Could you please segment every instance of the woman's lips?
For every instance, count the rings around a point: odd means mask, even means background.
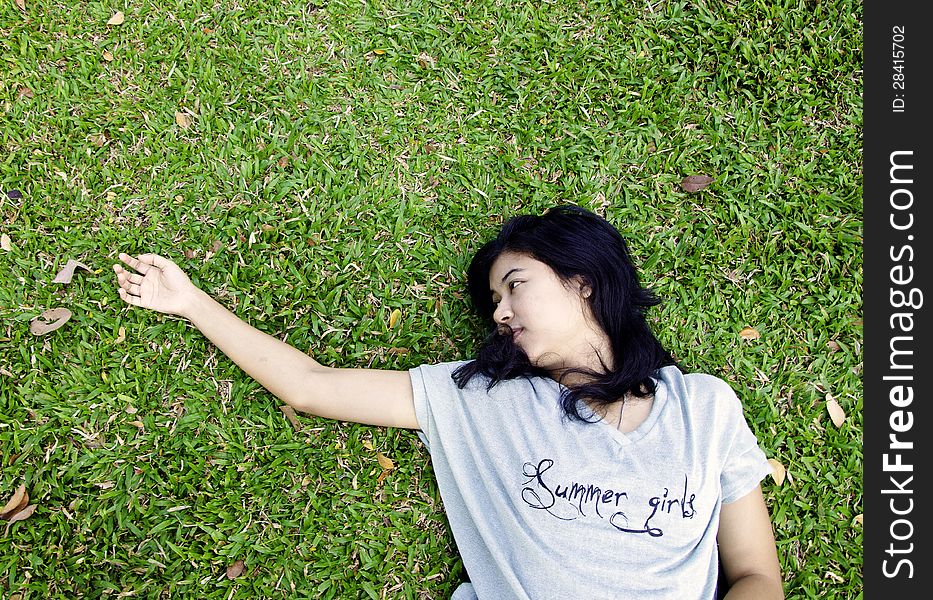
[[[523,332],[523,328],[518,327],[520,328],[514,328],[512,331],[512,336],[513,342],[517,340]]]

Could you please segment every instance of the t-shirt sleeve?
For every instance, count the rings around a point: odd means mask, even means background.
[[[725,458],[720,480],[723,503],[731,503],[741,498],[751,491],[771,472],[771,468],[763,451],[760,447],[744,416],[742,405],[732,388],[723,382],[723,398],[727,412],[725,431],[732,436],[727,441]]]
[[[460,397],[461,391],[451,377],[454,369],[463,363],[441,363],[421,365],[409,370],[412,385],[414,405],[416,416],[419,426],[419,438],[431,452],[431,442],[436,439],[438,427],[436,410],[445,412],[453,400]]]

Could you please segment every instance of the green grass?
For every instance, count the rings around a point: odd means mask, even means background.
[[[0,537],[0,598],[448,598],[463,574],[426,453],[414,433],[302,418],[295,432],[271,397],[184,322],[121,304],[110,268],[118,252],[158,251],[179,263],[194,281],[250,323],[333,365],[405,369],[427,362],[468,358],[481,331],[466,302],[463,273],[472,252],[509,216],[570,201],[600,212],[626,234],[645,280],[666,300],[653,316],[661,338],[687,367],[723,376],[735,387],[764,450],[786,466],[791,477],[780,487],[765,481],[789,598],[856,598],[862,590],[862,430],[861,3],[852,2],[578,2],[304,1],[66,2],[27,0],[25,15],[10,1],[0,6],[0,191],[20,190],[22,199],[0,194],[0,217],[13,249],[0,252],[0,503],[24,482],[38,510]],[[64,328],[40,338],[29,334],[28,320],[54,306],[75,312]],[[66,287],[50,281],[69,257],[91,266]],[[689,174],[710,174],[716,181],[703,192],[685,193],[678,182]],[[828,393],[849,415],[837,429],[824,409]],[[398,467],[380,484],[376,450],[392,458]],[[228,581],[226,566],[243,559],[247,573]],[[747,325],[763,334],[749,343],[737,335]],[[188,129],[175,125],[176,110],[193,117]],[[121,26],[105,25],[116,9],[127,15]],[[389,313],[402,310],[400,325],[388,329]]]

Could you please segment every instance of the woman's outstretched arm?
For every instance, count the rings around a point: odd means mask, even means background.
[[[362,369],[337,369],[324,366],[294,347],[256,329],[237,317],[193,284],[175,263],[157,254],[145,254],[135,258],[121,253],[118,258],[131,270],[114,264],[121,299],[132,305],[180,316],[188,320],[235,363],[270,392],[297,410],[322,417],[374,425],[418,429],[410,379],[406,371]]]

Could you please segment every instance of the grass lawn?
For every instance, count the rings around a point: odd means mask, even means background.
[[[625,233],[646,280],[665,301],[652,316],[660,337],[686,367],[722,376],[734,386],[765,452],[787,469],[785,481],[764,480],[789,598],[858,598],[862,589],[862,202],[861,3],[842,0],[716,2],[526,1],[196,0],[63,2],[6,0],[0,4],[0,455],[0,505],[24,483],[36,512],[11,526],[0,520],[0,598],[448,598],[463,575],[427,455],[415,433],[298,417],[296,428],[279,409],[283,404],[240,371],[186,322],[122,304],[111,268],[119,252],[158,252],[178,262],[194,281],[244,319],[331,365],[397,369],[469,357],[483,331],[465,299],[464,272],[473,251],[509,216],[571,201],[601,213]],[[32,335],[29,321],[50,308],[69,308],[72,318],[52,334]],[[52,281],[69,258],[86,264],[68,285]],[[690,174],[714,178],[702,191],[685,192],[679,183]],[[830,399],[846,414],[839,426],[829,416]],[[239,560],[245,571],[230,579],[226,570]],[[121,10],[123,24],[107,24]]]

